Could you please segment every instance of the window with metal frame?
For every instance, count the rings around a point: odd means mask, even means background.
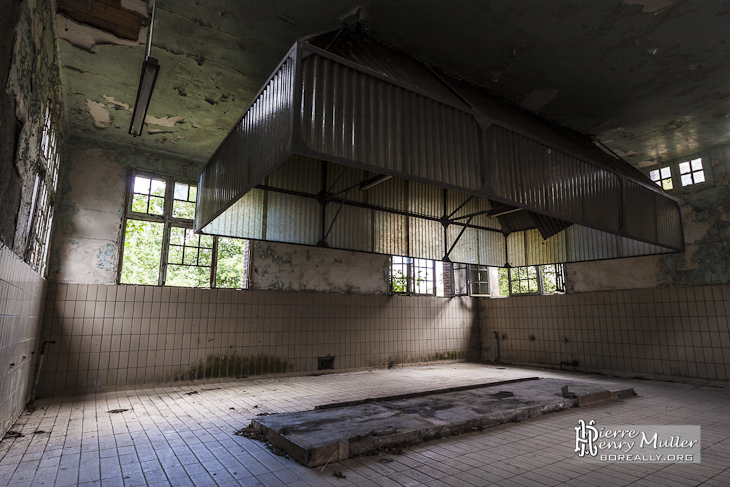
[[[193,228],[197,191],[195,184],[170,177],[136,172],[131,176],[125,226],[124,241],[119,270],[119,283],[126,284],[157,285],[192,287],[229,288],[248,289],[248,274],[250,255],[250,241],[241,239],[194,234]]]
[[[683,187],[702,183],[706,181],[702,158],[698,158],[688,161],[680,162],[678,165],[681,181]]]
[[[453,289],[452,295],[456,297],[469,296],[469,265],[462,263],[452,263],[453,275],[452,283]]]
[[[545,265],[541,266],[540,271],[542,275],[542,294],[560,294],[565,293],[565,289],[564,264],[553,264],[551,265]]]
[[[677,193],[696,190],[698,186],[703,187],[714,183],[710,165],[706,164],[702,156],[676,161],[674,161],[659,168],[649,170],[649,177],[665,190],[672,190]]]
[[[395,294],[412,295],[437,295],[437,284],[436,280],[437,272],[437,265],[436,261],[398,256],[391,256],[391,292]]]
[[[45,277],[47,272],[48,255],[60,164],[60,154],[58,150],[58,124],[51,109],[50,102],[46,108],[40,143],[41,166],[35,176],[34,186],[31,199],[31,206],[26,227],[26,239],[25,260],[31,267]]]
[[[564,264],[551,264],[553,265],[533,266],[528,266],[509,268],[503,268],[499,269],[499,281],[500,295],[505,296],[555,294],[560,294],[565,292]]]
[[[468,272],[469,294],[472,296],[490,296],[490,288],[489,267],[487,266],[470,264],[468,267],[469,273]]]
[[[670,166],[666,166],[664,167],[650,171],[650,179],[665,190],[672,190],[674,186],[672,178],[672,171]]]
[[[509,273],[510,295],[517,295],[538,294],[542,293],[540,274],[538,266],[526,266],[522,267],[509,268]]]
[[[453,296],[475,296],[490,297],[489,268],[490,267],[470,264],[456,263],[453,266],[453,284],[454,282]]]

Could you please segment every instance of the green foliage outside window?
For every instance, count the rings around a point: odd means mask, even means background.
[[[126,230],[124,248],[124,258],[121,275],[120,282],[128,284],[158,285],[158,280],[163,237],[163,224],[138,220],[129,219],[126,223]]]
[[[398,293],[408,293],[408,286],[407,277],[402,270],[394,270],[392,274],[392,286],[393,292]]]
[[[126,284],[159,285],[195,287],[247,288],[248,252],[248,241],[241,239],[216,237],[207,235],[196,235],[191,228],[195,212],[197,189],[195,185],[174,181],[170,178],[147,176],[137,174],[134,178],[125,235],[123,259],[119,282]],[[216,278],[211,282],[212,267],[216,265]],[[164,273],[161,269],[161,260],[165,260]],[[218,255],[213,255],[217,243]]]
[[[498,272],[499,282],[499,296],[510,296],[509,283],[509,269],[505,268],[499,268]]]
[[[543,279],[543,294],[552,294],[561,293],[565,290],[558,287],[562,280],[562,275],[558,266],[562,267],[562,265],[558,264],[556,265],[546,265],[542,267]]]
[[[221,288],[235,288],[239,289],[249,287],[246,279],[247,271],[247,241],[242,239],[218,237],[218,248],[216,276],[216,287]]]

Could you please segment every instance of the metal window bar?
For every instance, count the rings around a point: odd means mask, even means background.
[[[542,293],[542,288],[541,269],[537,266],[524,266],[509,269],[510,287],[510,295],[536,295]]]
[[[547,265],[541,266],[543,289],[543,294],[548,294],[565,293],[565,287],[564,266],[561,264],[556,264],[552,265]]]
[[[469,296],[469,284],[468,265],[461,263],[452,263],[453,271],[453,296]]]
[[[469,264],[468,269],[468,277],[469,295],[474,296],[490,296],[489,270],[488,266]]]

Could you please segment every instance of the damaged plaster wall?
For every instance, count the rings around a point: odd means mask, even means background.
[[[171,174],[188,180],[195,180],[200,170],[200,163],[169,155],[91,141],[82,137],[75,137],[69,142],[66,157],[66,164],[61,172],[59,184],[59,198],[53,242],[50,254],[49,279],[61,282],[104,284],[114,284],[116,280],[119,252],[122,239],[124,211],[126,197],[127,179],[133,169],[165,175]]]
[[[53,6],[51,2],[3,0],[0,4],[0,79],[3,89],[0,93],[0,331],[0,438],[4,435],[22,411],[31,395],[46,288],[46,280],[22,260],[27,242],[26,232],[36,174],[45,170],[48,166],[41,152],[41,137],[46,109],[61,123],[63,107],[56,54],[57,50]]]
[[[17,215],[20,205],[21,187],[20,174],[15,162],[17,139],[19,124],[15,114],[15,103],[13,94],[3,89],[0,93],[0,154],[0,206],[3,210],[0,220],[0,241],[12,246],[14,239]],[[0,52],[0,80],[4,89],[8,77],[13,51],[4,47],[14,45],[15,22],[18,14],[19,4],[13,0],[2,0],[0,8],[3,14],[0,18],[0,45],[4,48]]]
[[[112,284],[116,282],[117,268],[122,237],[127,178],[134,169],[163,175],[168,174],[195,181],[201,168],[199,162],[182,159],[169,154],[144,151],[103,143],[82,137],[74,137],[68,145],[65,165],[60,175],[59,197],[49,271],[49,279],[64,283]],[[388,294],[388,256],[266,242],[252,242],[251,289],[371,294]]]
[[[325,292],[365,294],[389,294],[389,257],[382,255],[269,242],[253,242],[250,285],[251,289],[260,289],[313,292]]]
[[[657,279],[660,286],[672,286],[718,284],[730,284],[730,144],[682,159],[687,160],[702,155],[705,171],[711,171],[708,177],[711,182],[696,190],[678,194],[681,203],[686,249],[684,253],[664,255],[660,258],[657,269]]]
[[[569,293],[588,292],[602,290],[615,290],[657,287],[657,268],[659,260],[659,256],[646,256],[623,259],[565,264],[566,291]]]
[[[18,4],[18,15],[14,30],[14,41],[2,46],[12,46],[9,72],[0,71],[4,88],[2,124],[2,182],[0,186],[3,207],[1,228],[3,242],[19,256],[23,256],[27,242],[26,233],[36,173],[47,170],[47,163],[41,149],[41,141],[46,111],[50,109],[50,115],[57,123],[57,130],[62,132],[63,118],[63,100],[57,56],[54,16],[51,4],[30,0]],[[9,18],[13,18],[14,8],[8,7]],[[13,108],[9,113],[4,111]]]

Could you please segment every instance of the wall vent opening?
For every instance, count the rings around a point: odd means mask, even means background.
[[[322,357],[318,357],[318,370],[334,370],[334,361],[335,357],[328,354],[327,356]]]

